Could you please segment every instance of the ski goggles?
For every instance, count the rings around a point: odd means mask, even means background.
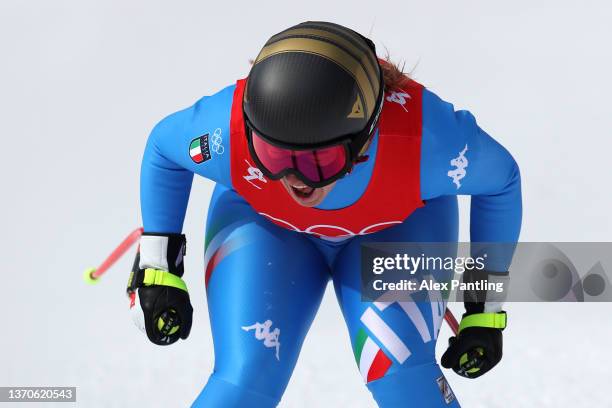
[[[350,147],[351,139],[347,138],[325,146],[313,148],[309,147],[303,149],[281,145],[262,135],[247,122],[247,134],[249,149],[252,157],[263,174],[273,180],[277,180],[289,174],[293,174],[310,187],[317,188],[330,184],[348,173],[352,167],[351,152]]]

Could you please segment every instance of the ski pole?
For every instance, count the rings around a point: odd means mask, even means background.
[[[459,325],[456,319],[451,310],[447,307],[445,313],[444,318],[451,329],[455,335],[457,335],[459,330]]]
[[[83,276],[86,283],[93,284],[98,282],[100,277],[139,239],[143,232],[143,228],[141,227],[131,232],[111,253],[97,268],[93,267],[86,269]]]

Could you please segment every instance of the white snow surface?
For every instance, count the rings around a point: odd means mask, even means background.
[[[127,256],[95,287],[84,286],[80,276],[85,267],[98,264],[126,233],[140,224],[138,186],[140,160],[148,133],[157,120],[248,74],[249,62],[270,35],[304,20],[332,20],[372,36],[382,54],[387,48],[395,60],[404,60],[413,77],[459,108],[473,111],[480,125],[510,150],[522,169],[524,204],[522,241],[610,241],[612,229],[610,181],[611,123],[609,96],[612,90],[611,6],[609,2],[526,1],[498,2],[468,0],[459,2],[380,1],[368,6],[350,1],[310,1],[299,6],[279,1],[241,3],[188,1],[3,0],[0,4],[0,132],[2,139],[1,177],[2,273],[0,305],[5,315],[0,330],[0,386],[77,386],[78,407],[187,407],[203,387],[214,361],[203,284],[203,224],[213,184],[200,178],[195,180],[184,230],[189,239],[185,270],[196,314],[191,338],[170,347],[155,347],[131,324],[124,289],[133,254]],[[492,372],[476,380],[465,380],[446,370],[446,376],[464,407],[611,407],[609,392],[611,374],[610,345],[612,334],[611,304],[516,304],[508,304],[509,326],[504,335],[504,359]],[[332,291],[328,290],[283,400],[281,407],[376,407],[358,373],[343,322]],[[462,239],[468,240],[469,200],[461,199]],[[444,325],[437,355],[443,352],[449,331]],[[458,316],[461,305],[451,306]]]

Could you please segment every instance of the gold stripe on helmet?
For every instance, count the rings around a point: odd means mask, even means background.
[[[377,90],[379,86],[379,78],[378,69],[372,64],[372,60],[363,49],[355,45],[351,42],[343,37],[334,33],[322,29],[308,28],[296,28],[278,34],[272,37],[268,42],[269,43],[296,36],[311,36],[329,40],[336,45],[345,49],[351,54],[357,58],[365,68],[373,88]],[[365,44],[364,47],[368,48]]]
[[[340,66],[354,78],[365,100],[366,110],[368,119],[372,114],[375,106],[378,93],[372,86],[362,63],[340,48],[328,42],[309,38],[288,38],[265,46],[256,58],[254,65],[274,55],[289,52],[299,52],[315,54],[326,58]]]

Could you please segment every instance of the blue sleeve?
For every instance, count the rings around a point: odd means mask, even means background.
[[[171,114],[156,125],[148,138],[141,166],[140,187],[141,208],[144,230],[149,232],[181,233],[194,174],[231,187],[229,156],[229,120],[234,85],[210,97],[204,97],[187,109]],[[201,146],[203,157],[194,157],[193,145]]]
[[[421,168],[421,188],[422,198],[426,199],[444,195],[471,195],[470,237],[472,242],[517,242],[521,228],[522,206],[520,172],[517,164],[509,152],[478,126],[473,115],[466,111],[455,111],[453,105],[445,102],[430,91],[425,90],[423,94],[423,130]],[[492,258],[488,267],[494,270],[506,270],[511,259],[501,257],[495,263]]]

